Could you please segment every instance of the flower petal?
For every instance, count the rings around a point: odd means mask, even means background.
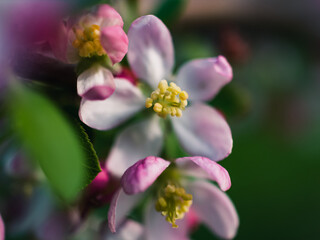
[[[113,64],[116,63],[120,62],[126,54],[128,50],[128,38],[126,34],[120,26],[111,26],[107,27],[104,27],[101,31],[101,36],[100,38],[101,44],[104,49],[111,60]]]
[[[124,191],[128,194],[136,194],[144,191],[150,186],[154,183],[154,182],[160,175],[170,164],[170,162],[158,157],[150,156],[139,161],[129,168],[125,172],[122,177],[121,183]]]
[[[158,116],[153,116],[153,117],[143,121],[133,124],[128,127],[122,132],[118,136],[106,162],[106,169],[114,175],[120,177],[131,166],[139,160],[152,155],[158,155],[162,149],[163,139],[163,133],[159,123],[160,119]]]
[[[230,128],[221,114],[213,108],[201,103],[195,103],[185,110],[181,118],[172,118],[173,126],[179,140],[186,151],[192,155],[199,156],[199,155],[207,157],[215,161],[221,160],[227,157],[231,153],[233,142]]]
[[[96,13],[96,16],[103,19],[103,20],[101,24],[100,23],[101,27],[112,26],[120,26],[122,29],[123,25],[123,21],[122,18],[118,12],[113,8],[107,4],[102,4],[98,6],[98,9]]]
[[[142,93],[138,88],[133,85],[128,81],[124,79],[115,79],[116,89],[112,96],[105,100],[101,101],[93,101],[82,99],[79,112],[79,116],[82,121],[87,125],[93,128],[100,130],[107,130],[119,125],[144,107],[144,97]]]
[[[213,161],[209,159],[204,157],[197,156],[195,157],[190,157],[178,158],[175,162],[183,172],[186,175],[197,177],[203,177],[217,182],[222,190],[224,191],[228,190],[231,186],[231,182],[229,174],[227,170],[220,165]]]
[[[226,194],[218,189],[217,187],[210,183],[205,181],[196,181],[188,183],[187,191],[194,196],[193,201],[192,208],[198,216],[200,220],[204,223],[216,234],[220,237],[226,239],[232,239],[235,235],[237,231],[239,224],[239,219],[235,208],[233,204]]]
[[[99,65],[96,65],[86,70],[78,76],[77,83],[77,87],[78,95],[89,100],[103,100],[111,96],[115,90],[115,84],[114,80],[113,75],[109,70]]]
[[[188,92],[190,100],[204,101],[212,99],[222,87],[226,84],[230,82],[233,76],[232,69],[226,58],[222,56],[219,56],[216,58],[199,59],[190,61],[183,65],[178,72],[176,81],[179,86],[182,89]]]
[[[109,232],[107,233],[103,239],[112,240],[141,240],[143,239],[144,229],[143,225],[135,221],[131,220],[126,220],[117,233],[113,234]]]
[[[144,194],[129,195],[125,194],[123,190],[119,189],[114,195],[114,196],[111,202],[108,214],[108,224],[110,229],[112,233],[116,233],[116,229],[123,220],[125,220],[126,215],[128,215],[132,209],[136,206],[141,199],[143,195]]]
[[[165,218],[161,213],[156,211],[155,209],[154,202],[150,202],[147,207],[146,209],[145,218],[145,233],[146,235],[145,239],[152,240],[186,240],[190,239],[187,236],[188,231],[186,218],[179,220],[176,222],[179,227],[177,228],[172,228],[171,224],[165,220]]]
[[[0,214],[0,240],[5,240],[5,228],[4,223]]]
[[[169,31],[162,21],[156,17],[151,15],[143,16],[135,20],[132,24],[128,32],[129,43],[128,58],[131,67],[138,77],[142,79],[151,86],[155,88],[158,84],[158,82],[167,76],[172,72],[174,61],[174,53],[172,39]]]

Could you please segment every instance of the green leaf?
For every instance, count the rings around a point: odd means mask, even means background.
[[[86,179],[86,184],[89,184],[97,175],[101,170],[98,157],[94,148],[84,128],[79,124],[79,139],[80,137],[82,147],[84,151],[86,157],[85,159]]]
[[[47,99],[43,96],[23,86],[14,86],[9,106],[11,121],[13,129],[22,142],[30,157],[39,162],[40,165],[51,185],[56,191],[60,195],[67,201],[71,201],[76,197],[78,193],[86,184],[86,178],[85,173],[87,165],[85,161],[85,156],[80,142],[72,128],[59,110]]]

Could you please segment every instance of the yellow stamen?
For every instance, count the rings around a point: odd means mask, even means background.
[[[168,115],[179,117],[183,116],[182,115],[182,110],[184,110],[188,103],[187,101],[188,97],[188,93],[186,91],[182,91],[176,84],[172,82],[169,85],[166,80],[162,80],[159,84],[157,89],[151,93],[151,97],[146,99],[146,105],[145,103],[146,108],[150,108],[153,106],[154,111],[161,117],[164,118]]]
[[[179,227],[176,223],[177,218],[178,219],[182,219],[184,216],[186,212],[188,212],[190,207],[192,203],[192,195],[185,192],[185,189],[181,187],[176,187],[175,185],[169,184],[161,191],[161,192],[159,197],[156,202],[155,207],[156,210],[166,217],[166,221],[167,221],[172,224],[173,229]]]
[[[100,40],[100,26],[94,24],[82,30],[78,28],[74,28],[73,30],[75,34],[76,38],[73,42],[73,47],[74,47],[79,50],[79,54],[81,57],[85,57],[100,56],[107,54],[101,45]]]
[[[163,107],[160,103],[155,103],[154,107],[153,108],[154,111],[158,113],[160,113],[162,111]]]

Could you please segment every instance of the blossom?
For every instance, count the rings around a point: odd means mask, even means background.
[[[127,127],[118,137],[107,160],[107,167],[114,175],[121,176],[127,166],[149,155],[158,155],[161,151],[164,137],[160,124],[161,119],[169,115],[174,116],[170,118],[173,129],[185,150],[192,155],[203,155],[215,161],[223,159],[230,154],[233,142],[230,128],[222,115],[215,109],[202,102],[212,99],[222,87],[232,79],[232,68],[223,56],[212,58],[192,60],[184,64],[178,71],[175,81],[168,84],[167,80],[171,75],[174,62],[174,52],[171,36],[165,25],[156,16],[148,15],[139,18],[133,22],[128,32],[129,43],[128,56],[129,63],[136,76],[144,83],[156,89],[146,98],[139,87],[130,83],[124,79],[115,78],[116,90],[111,97],[103,101],[91,101],[86,99],[82,100],[79,113],[80,119],[90,127],[100,130],[108,130],[122,123],[129,118],[146,107],[151,108],[150,102],[157,115]]]
[[[5,228],[1,215],[0,216],[0,240],[4,240],[5,238]]]
[[[126,34],[123,29],[123,21],[118,12],[107,4],[101,4],[90,12],[82,15],[76,19],[71,19],[61,23],[60,30],[56,37],[52,39],[51,44],[54,55],[59,59],[68,63],[76,63],[83,59],[102,57],[108,59],[113,64],[120,62],[128,51],[128,39]],[[115,86],[112,72],[108,69],[102,66],[97,59],[97,63],[84,71],[78,76],[77,85],[78,94],[82,97],[92,100],[102,100],[107,98],[114,92]]]
[[[239,222],[238,216],[232,203],[224,192],[230,188],[231,184],[230,178],[227,170],[215,162],[205,157],[190,157],[178,158],[173,163],[158,157],[150,156],[140,160],[126,170],[122,177],[121,182],[122,187],[115,195],[111,203],[108,215],[109,229],[114,233],[124,220],[126,215],[146,197],[147,197],[144,222],[146,239],[150,240],[163,239],[187,239],[188,230],[187,223],[188,214],[190,210],[219,237],[226,238],[232,238],[235,236]],[[219,185],[220,189],[208,181],[207,180],[215,181]]]

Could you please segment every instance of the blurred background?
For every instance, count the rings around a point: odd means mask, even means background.
[[[188,0],[178,22],[171,25],[174,32],[174,39],[177,50],[176,56],[179,64],[190,57],[204,57],[221,54],[226,56],[235,71],[233,81],[225,87],[211,104],[224,112],[233,132],[234,146],[232,154],[220,163],[229,171],[233,184],[228,194],[236,205],[240,218],[240,227],[236,239],[317,239],[320,234],[319,222],[320,210],[320,192],[318,188],[320,181],[319,171],[320,167],[320,113],[319,36],[320,31],[319,20],[320,2],[315,0],[299,1],[283,0],[279,1],[229,0]],[[210,239],[211,235],[203,228],[194,235],[196,239]]]
[[[124,19],[126,31],[136,17],[147,14],[154,14],[161,18],[171,31],[175,45],[176,68],[190,59],[224,55],[232,65],[234,77],[231,83],[226,86],[210,104],[218,109],[225,115],[233,134],[234,146],[232,154],[220,163],[229,171],[233,183],[231,189],[227,192],[237,208],[240,218],[240,226],[236,239],[318,239],[320,235],[320,192],[318,188],[320,184],[320,50],[320,2],[316,0],[293,1],[289,0],[124,0],[97,1],[74,1],[75,11],[99,3],[109,3],[116,8]],[[205,226],[201,226],[192,234],[192,239],[216,239]],[[48,94],[51,98],[60,101],[68,101],[63,108],[76,116],[78,106],[70,108],[71,103],[65,96],[55,99],[57,93],[62,92],[58,89]],[[32,71],[18,68],[18,74],[33,78]],[[95,144],[98,155],[103,155],[106,148]],[[61,84],[71,85],[64,78],[75,78],[74,73],[61,79]],[[11,191],[2,185],[2,192]],[[35,76],[43,78],[43,71]],[[11,239],[27,239],[21,236]],[[113,137],[113,131],[106,134]],[[50,196],[41,192],[40,196]],[[48,71],[59,72],[54,68]],[[50,205],[54,205],[49,201],[43,200]],[[47,205],[41,209],[48,209]]]

